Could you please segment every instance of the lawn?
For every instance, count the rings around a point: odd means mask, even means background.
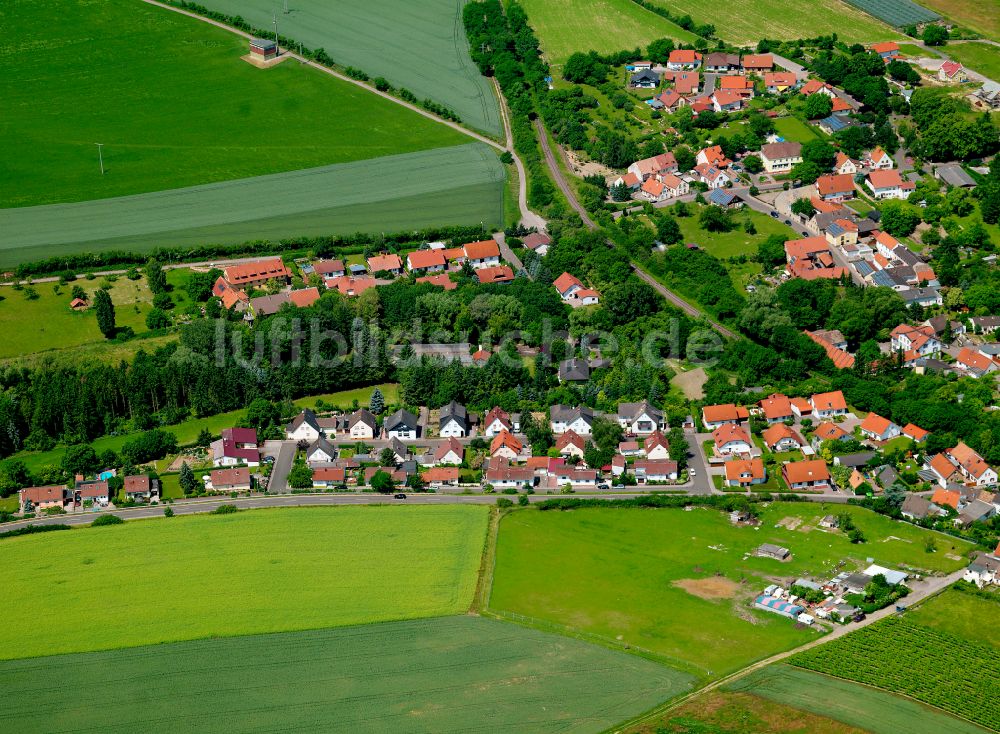
[[[725,686],[725,690],[748,693],[810,712],[831,718],[876,734],[897,734],[902,731],[911,734],[983,734],[983,729],[911,700],[882,691],[785,665],[772,665]]]
[[[1000,594],[991,600],[951,589],[932,598],[907,612],[907,618],[909,622],[933,629],[944,631],[975,643],[984,643],[1000,649],[1000,629],[995,625],[982,624],[983,620],[994,618],[1000,613]]]
[[[653,4],[667,9],[678,16],[688,14],[698,23],[710,23],[716,26],[718,36],[736,45],[754,45],[762,38],[788,40],[826,35],[835,30],[840,40],[849,43],[869,43],[880,40],[900,38],[900,34],[881,22],[840,0],[817,0],[808,4],[791,0],[772,0],[765,4],[749,0],[739,0],[735,3],[720,4],[711,0],[652,0]]]
[[[963,26],[976,31],[984,36],[1000,42],[1000,5],[994,2],[982,2],[982,0],[921,0],[921,4],[955,21]]]
[[[923,48],[914,44],[902,43],[899,46],[900,54],[904,56],[915,57],[920,57],[927,56],[928,52]]]
[[[749,608],[749,602],[774,576],[788,579],[806,574],[822,580],[835,574],[834,565],[846,559],[849,567],[865,567],[868,556],[891,568],[905,564],[935,570],[955,570],[965,563],[962,557],[948,558],[944,552],[966,552],[970,546],[962,541],[938,538],[939,552],[928,555],[921,540],[929,532],[855,507],[828,507],[820,504],[774,503],[763,510],[761,529],[731,526],[725,513],[710,509],[678,510],[585,509],[568,512],[528,510],[513,513],[501,520],[491,607],[555,623],[642,648],[674,664],[685,665],[704,676],[716,676],[815,638],[817,631],[795,628],[789,620]],[[819,518],[833,511],[849,511],[871,542],[852,546],[843,533],[817,530]],[[765,542],[789,547],[794,559],[785,563],[746,555]],[[776,524],[788,518],[802,522],[795,531]]]
[[[790,141],[805,143],[821,137],[819,131],[796,117],[790,115],[774,119],[776,134],[785,140]]]
[[[14,538],[4,541],[4,560],[22,570],[7,582],[2,609],[8,623],[0,634],[0,658],[7,659],[125,647],[190,639],[298,630],[463,613],[471,604],[484,543],[488,513],[484,507],[453,505],[415,508],[387,507],[296,508],[249,511],[226,516],[196,515]],[[46,634],[22,634],[35,623],[41,610],[57,610],[60,618],[74,620],[72,634],[54,627]]]
[[[96,315],[93,309],[77,312],[70,310],[71,293],[73,286],[81,286],[90,301],[104,279],[82,280],[60,287],[58,296],[54,291],[55,283],[42,283],[30,287],[39,297],[31,301],[27,297],[28,289],[18,291],[8,287],[0,290],[0,328],[6,335],[0,347],[0,359],[70,348],[90,343],[102,343],[106,341],[97,326]],[[129,326],[137,333],[146,332],[145,317],[151,308],[152,294],[149,290],[145,278],[135,281],[120,276],[111,286],[109,294],[115,307],[117,326]]]
[[[503,222],[504,169],[493,149],[481,142],[380,158],[131,196],[41,207],[0,209],[0,265],[13,265],[40,257],[108,249],[150,250],[158,246],[196,246],[205,242],[238,243],[253,239],[270,239],[350,233],[408,231],[423,227],[482,223],[488,228]]]
[[[337,63],[359,67],[374,78],[382,76],[398,87],[406,87],[420,99],[430,98],[454,110],[466,124],[495,136],[501,136],[499,106],[489,81],[482,76],[471,59],[462,21],[463,2],[452,0],[380,0],[371,4],[349,0],[295,0],[288,3],[289,13],[277,15],[280,33],[313,49],[324,48]],[[259,28],[270,29],[277,6],[272,0],[202,0],[201,4],[215,10],[238,15]]]
[[[968,68],[995,80],[1000,78],[1000,48],[985,43],[962,43],[960,44],[949,44],[945,49],[947,54]]]
[[[163,426],[164,430],[173,433],[177,438],[180,446],[189,446],[195,443],[200,432],[205,428],[214,437],[220,436],[222,429],[234,426],[245,416],[247,410],[242,409],[200,418],[195,418],[170,426]],[[368,387],[296,399],[293,403],[300,408],[316,408],[316,401],[322,399],[327,407],[350,408],[355,398],[363,405],[367,405],[374,387]],[[12,457],[24,462],[29,471],[35,472],[43,466],[60,466],[65,447],[60,447],[44,452],[21,451]],[[107,450],[119,451],[124,444],[133,438],[137,434],[126,434],[114,436],[107,436],[96,439],[91,444],[98,453]],[[387,383],[378,386],[382,391],[387,405],[399,403],[399,385],[395,383]]]
[[[13,207],[88,200],[178,188],[461,144],[469,140],[461,134],[347,82],[291,61],[263,71],[240,59],[247,53],[247,40],[201,21],[134,0],[68,0],[59,3],[27,0],[5,6],[3,18],[8,42],[0,51],[0,63],[5,69],[0,85],[5,111],[0,127],[0,142],[7,153],[0,164],[0,179],[19,183],[4,188],[0,206]],[[95,141],[102,143],[106,174],[101,176]]]
[[[684,237],[684,243],[695,243],[710,254],[721,259],[742,255],[749,257],[756,255],[758,244],[773,234],[779,234],[790,239],[796,238],[795,232],[781,221],[752,210],[745,209],[733,214],[733,220],[737,226],[730,232],[708,232],[700,228],[698,221],[699,207],[692,207],[692,216],[676,218]],[[744,224],[748,219],[753,222],[757,234],[747,234],[744,229]]]
[[[527,13],[531,27],[535,30],[548,61],[557,65],[564,63],[572,53],[594,50],[604,54],[638,46],[644,47],[652,40],[667,37],[690,44],[697,40],[694,35],[656,14],[628,0],[523,0],[522,5]]]
[[[1000,676],[1000,649],[981,639],[969,639],[944,630],[923,625],[905,615],[901,617],[889,617],[832,642],[798,654],[788,660],[793,665],[905,695],[963,717],[990,729],[1000,730],[1000,702],[993,694],[994,681]],[[978,620],[981,625],[998,616],[994,605],[991,616]]]
[[[419,734],[430,732],[505,732],[582,734],[602,730],[689,688],[689,680],[655,663],[598,646],[484,618],[459,616],[354,627],[183,642],[167,645],[3,663],[0,668],[5,694],[0,711],[10,730],[23,733],[80,731],[165,733],[186,732],[338,731]],[[86,696],[48,696],[53,680],[62,680],[70,670],[75,680],[99,681]]]
[[[626,729],[627,734],[742,734],[748,732],[767,732],[771,734],[865,734],[865,730],[847,725],[831,719],[757,696],[744,693],[719,691],[715,690],[691,699],[662,717],[645,724]]]

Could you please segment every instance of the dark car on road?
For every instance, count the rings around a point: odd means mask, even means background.
[[[394,496],[395,499],[401,499],[405,500],[407,497],[407,495],[403,493],[396,493]]]

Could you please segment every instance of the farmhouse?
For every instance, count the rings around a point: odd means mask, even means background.
[[[786,462],[782,468],[782,476],[790,489],[824,488],[830,486],[830,474],[825,462],[820,459],[795,462]]]
[[[748,487],[766,482],[766,472],[762,459],[756,458],[747,460],[733,459],[725,463],[725,481],[727,486]]]
[[[760,159],[764,166],[764,170],[768,173],[782,172],[791,170],[794,166],[802,162],[801,149],[801,144],[797,142],[766,143],[761,149]]]
[[[223,492],[224,491],[249,491],[252,485],[249,469],[245,467],[235,467],[233,468],[213,470],[210,474],[205,487],[211,491]]]

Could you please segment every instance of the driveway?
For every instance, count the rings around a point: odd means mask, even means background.
[[[288,492],[287,479],[293,463],[297,448],[295,441],[267,441],[264,445],[264,456],[274,456],[275,458],[268,484],[268,493],[281,493]]]
[[[493,234],[493,238],[498,244],[502,258],[513,266],[515,273],[523,270],[523,265],[521,261],[506,242],[505,233],[501,231]]]

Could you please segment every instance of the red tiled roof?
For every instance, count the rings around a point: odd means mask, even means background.
[[[741,424],[727,423],[718,427],[712,431],[713,439],[717,447],[721,447],[730,442],[742,441],[750,445],[750,437],[746,429]]]
[[[854,179],[852,175],[848,174],[829,174],[818,177],[816,184],[817,189],[822,196],[844,193],[853,192],[855,188]]]
[[[816,482],[829,481],[830,477],[830,473],[824,460],[820,459],[786,463],[783,467],[782,472],[786,480],[790,484],[802,483],[811,481]]]
[[[565,272],[556,279],[553,284],[559,293],[564,293],[570,289],[574,285],[581,289],[584,285],[574,276],[567,272]]]
[[[846,410],[847,406],[845,398],[842,391],[839,390],[825,393],[814,394],[811,401],[815,410]]]
[[[797,80],[795,74],[791,72],[773,72],[764,75],[764,80],[765,86],[794,86]]]
[[[765,476],[764,464],[760,458],[746,460],[742,459],[733,459],[725,463],[726,481],[738,481],[747,483],[753,480],[763,479]]]
[[[505,447],[509,448],[515,453],[520,453],[523,448],[523,443],[508,431],[504,429],[493,438],[490,447],[490,451],[491,455],[496,453],[500,448]]]
[[[749,413],[746,407],[732,404],[704,406],[703,410],[703,420],[707,423],[715,423],[721,421],[732,421],[745,420],[749,417]]]
[[[909,423],[902,428],[902,433],[915,441],[919,442],[926,438],[929,434],[929,431],[921,428],[912,423]]]
[[[457,288],[457,283],[451,280],[449,275],[446,273],[441,273],[433,275],[418,277],[415,282],[422,283],[429,283],[433,285],[439,286],[447,290],[453,290]]]
[[[931,497],[931,502],[937,505],[947,505],[957,510],[962,495],[957,490],[950,490],[942,488],[938,488]]]
[[[669,63],[682,64],[691,64],[701,59],[701,54],[691,49],[675,49],[668,57]]]
[[[232,265],[225,269],[225,278],[232,286],[277,278],[288,278],[291,274],[280,258],[270,258],[257,261]]]
[[[234,468],[221,469],[213,470],[210,474],[210,480],[213,488],[217,489],[234,486],[249,484],[250,474],[248,467],[236,467]]]
[[[766,69],[773,68],[774,63],[772,54],[751,54],[743,57],[742,62],[743,69]]]
[[[875,188],[890,188],[902,186],[903,182],[901,177],[898,171],[894,169],[880,170],[869,171],[867,178]]]
[[[514,280],[514,272],[509,266],[503,265],[480,269],[476,271],[477,276],[481,284],[495,283],[500,282],[508,282]]]
[[[816,427],[815,436],[822,441],[829,440],[835,440],[849,434],[843,428],[831,422],[822,422]]]
[[[367,260],[369,271],[372,273],[383,271],[402,270],[402,262],[400,258],[397,254],[383,254],[371,257]]]
[[[458,480],[459,476],[459,468],[455,467],[433,467],[426,470],[422,475],[424,480],[428,482],[454,482]]]
[[[319,300],[320,296],[319,289],[314,287],[290,291],[288,295],[291,302],[298,307],[307,307]]]
[[[125,476],[124,483],[124,490],[126,493],[135,492],[146,493],[150,491],[151,482],[148,475]]]
[[[500,253],[498,244],[495,240],[491,239],[490,240],[480,241],[469,243],[464,245],[464,249],[467,257],[472,260],[476,260],[485,259],[493,257],[499,257]]]
[[[444,254],[439,250],[418,250],[407,254],[407,261],[409,270],[428,268],[431,267],[443,267],[447,264]]]
[[[891,421],[871,411],[860,424],[860,429],[878,435],[883,435],[892,425]]]

